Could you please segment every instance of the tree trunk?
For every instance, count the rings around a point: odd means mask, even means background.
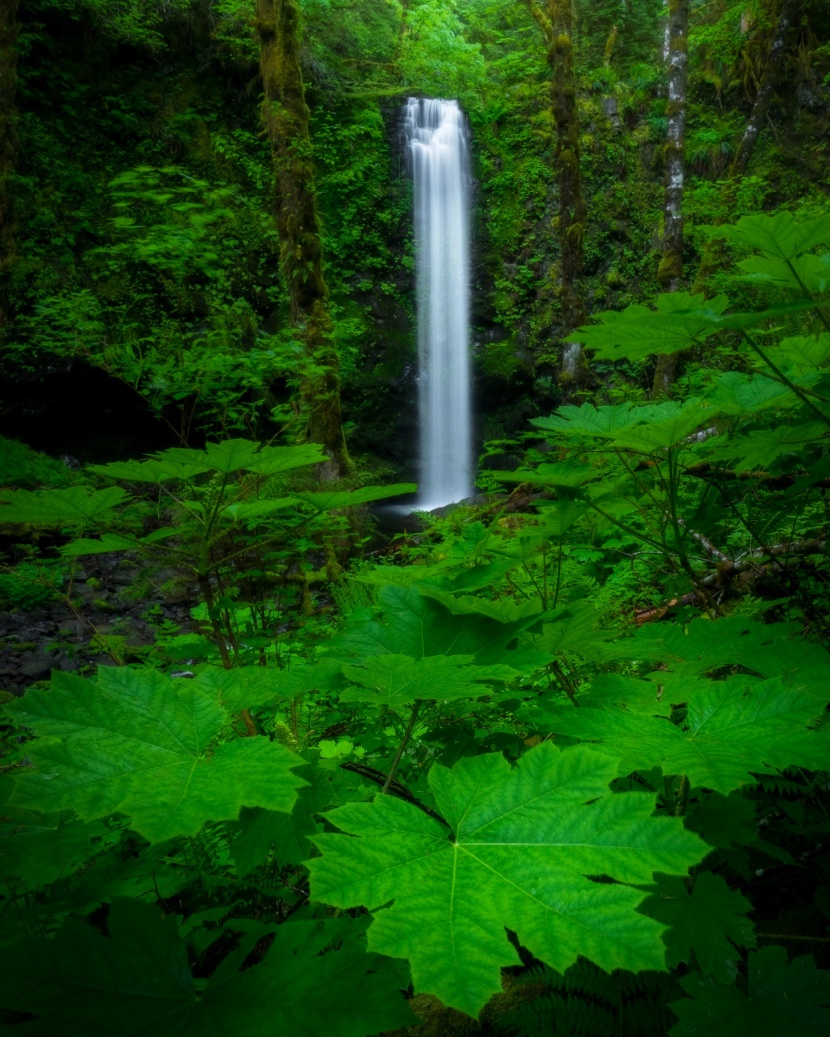
[[[17,21],[18,0],[0,0],[0,346],[4,339],[4,330],[8,320],[8,283],[15,250],[13,201],[11,183],[15,168],[17,155],[16,73],[17,54],[16,45],[19,28]]]
[[[573,44],[574,14],[573,0],[546,0],[544,6],[534,0],[523,0],[541,29],[547,49],[547,59],[552,74],[552,115],[556,130],[554,162],[558,180],[559,208],[555,222],[560,248],[559,297],[564,335],[584,323],[586,317],[579,280],[584,260],[584,236],[587,214],[581,183],[577,89]],[[572,343],[563,350],[563,381],[581,386],[589,384],[590,376],[582,348]]]
[[[350,469],[342,427],[337,356],[331,339],[332,325],[327,306],[327,291],[323,275],[320,230],[317,216],[309,128],[309,111],[305,102],[299,54],[298,13],[294,0],[256,0],[256,25],[260,47],[260,65],[264,91],[262,117],[271,146],[275,171],[274,208],[280,243],[280,266],[288,291],[292,324],[305,349],[307,368],[301,384],[301,399],[306,417],[308,438],[323,445],[330,459],[321,472],[322,480],[338,479]]]
[[[753,107],[729,170],[728,179],[732,181],[746,172],[763,122],[766,117],[773,94],[775,82],[786,51],[786,39],[788,31],[797,19],[800,6],[799,0],[784,0],[780,13],[767,60]]]
[[[664,225],[662,257],[656,278],[664,292],[675,292],[679,287],[683,266],[683,197],[685,182],[685,155],[689,18],[690,0],[669,0],[668,11],[668,67],[667,138],[665,148],[665,161],[666,171],[664,201]],[[652,396],[664,395],[675,381],[679,354],[660,354],[653,381]]]
[[[778,74],[786,52],[787,34],[799,15],[800,0],[785,0],[782,4],[755,100],[722,189],[722,204],[727,213],[731,213],[736,188],[740,178],[746,173],[763,123],[767,115]],[[713,239],[707,245],[696,275],[693,291],[705,291],[709,277],[724,265],[726,252],[721,241]],[[718,219],[717,225],[724,223],[727,217]]]

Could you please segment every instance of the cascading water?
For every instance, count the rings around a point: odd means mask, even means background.
[[[468,138],[464,117],[456,101],[410,98],[405,111],[405,131],[414,182],[417,312],[419,359],[418,387],[420,456],[418,509],[429,510],[469,497],[473,492],[473,464],[469,345],[470,271],[469,241],[470,181]]]

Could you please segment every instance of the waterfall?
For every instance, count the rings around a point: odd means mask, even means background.
[[[469,242],[470,174],[466,123],[457,101],[409,98],[405,113],[405,131],[414,182],[414,204],[419,367],[418,378],[418,408],[420,475],[417,508],[429,510],[469,497],[474,492],[469,347],[470,269]]]

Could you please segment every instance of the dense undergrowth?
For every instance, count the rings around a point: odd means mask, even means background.
[[[168,630],[141,659],[114,657],[95,672],[56,673],[4,707],[2,965],[5,1026],[22,1034],[330,1033],[357,1037],[385,1032],[534,1034],[819,1034],[826,1029],[830,989],[827,971],[830,634],[827,524],[830,219],[797,222],[785,214],[750,217],[712,231],[737,250],[736,284],[755,295],[753,307],[678,293],[604,315],[577,334],[597,359],[635,363],[647,352],[707,351],[674,400],[572,404],[534,422],[519,469],[489,473],[489,503],[459,508],[379,554],[365,554],[366,505],[410,487],[320,488],[312,478],[318,447],[264,445],[237,437],[84,469],[67,485],[0,492],[0,522],[20,544],[41,536],[64,568],[96,553],[126,552],[178,574],[196,597],[193,631]]]

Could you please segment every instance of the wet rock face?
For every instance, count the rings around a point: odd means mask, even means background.
[[[121,662],[135,662],[141,660],[142,650],[153,644],[158,629],[165,621],[177,624],[183,632],[194,631],[197,625],[190,617],[190,599],[173,601],[156,590],[166,577],[162,574],[154,579],[155,587],[138,602],[125,592],[141,573],[134,560],[121,555],[99,555],[85,561],[83,568],[74,570],[71,584],[63,587],[75,608],[61,599],[30,610],[0,611],[0,691],[19,697],[33,682],[47,680],[53,670],[86,672],[97,665],[111,664],[115,661],[105,648],[110,638]]]

